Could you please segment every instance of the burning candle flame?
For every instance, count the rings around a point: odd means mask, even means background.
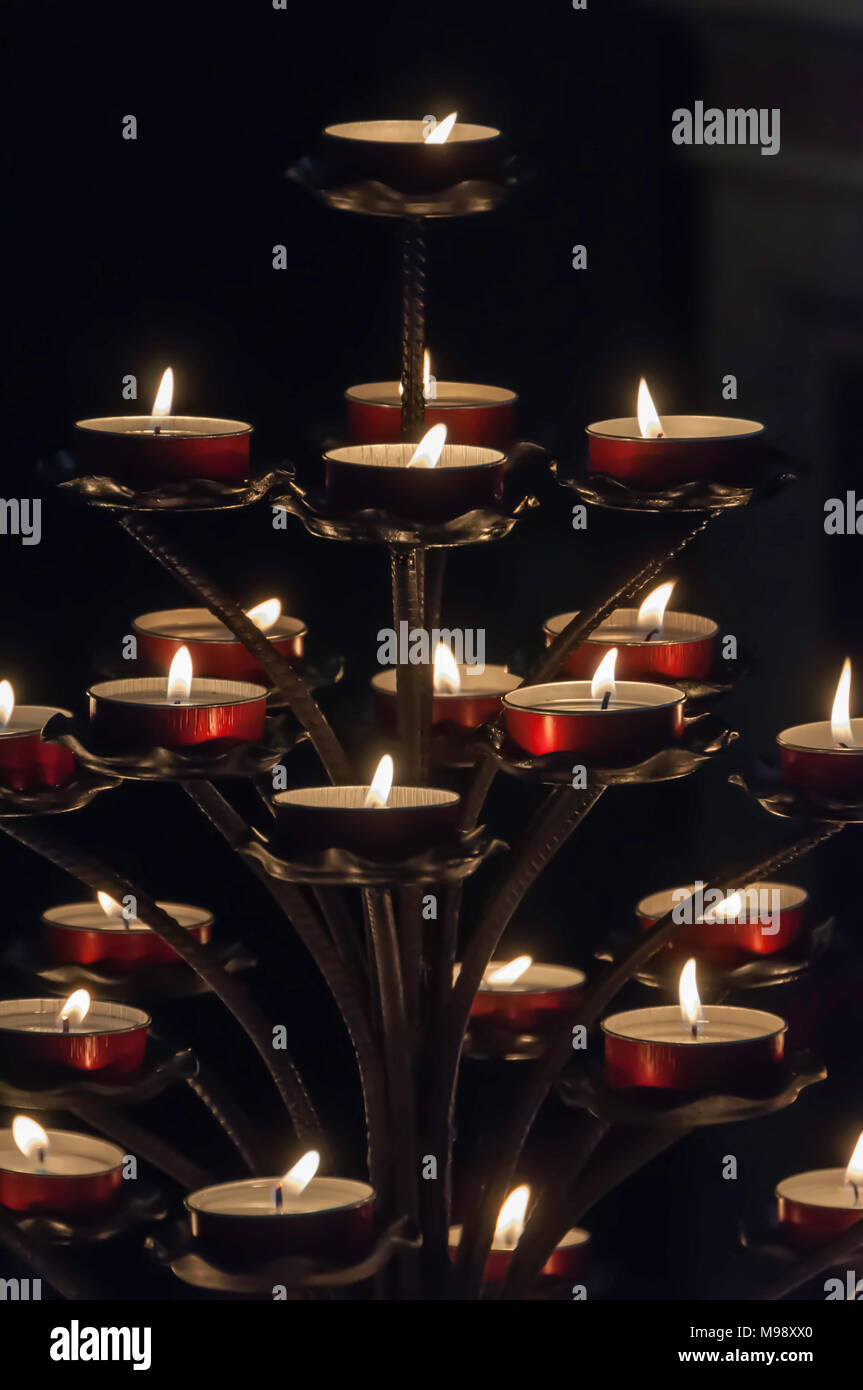
[[[109,895],[100,890],[96,892],[99,904],[106,916],[110,919],[115,920],[124,916],[124,911],[121,905]]]
[[[174,381],[172,368],[168,367],[163,373],[152,408],[151,416],[165,416],[170,414],[172,405]]]
[[[320,1162],[320,1153],[315,1150],[310,1150],[302,1156],[280,1180],[278,1188],[281,1195],[298,1196],[304,1191],[317,1172]]]
[[[71,1027],[81,1023],[89,1011],[91,1003],[91,997],[88,991],[84,989],[77,989],[67,998],[60,1011],[58,1018],[58,1024],[62,1027],[67,1023]]]
[[[29,1160],[35,1161],[40,1167],[44,1165],[46,1157],[50,1149],[48,1137],[45,1131],[39,1124],[28,1117],[20,1115],[14,1118],[12,1125],[12,1134],[14,1142],[21,1153]]]
[[[424,138],[426,144],[440,144],[445,143],[448,138],[457,119],[457,111],[453,111],[440,122],[435,125],[432,129]]]
[[[735,891],[716,905],[711,914],[704,914],[707,920],[711,917],[725,921],[735,920],[743,909],[743,899],[740,893]]]
[[[409,462],[409,466],[434,467],[438,464],[447,436],[447,427],[441,423],[432,427],[423,437]]]
[[[512,1250],[518,1243],[524,1228],[526,1211],[530,1195],[530,1185],[523,1184],[512,1191],[501,1206],[495,1229],[495,1243]]]
[[[612,648],[607,652],[598,665],[591,682],[591,695],[593,700],[603,700],[603,708],[615,698],[616,689],[615,678],[615,665],[618,652],[617,648]]]
[[[641,378],[639,383],[637,405],[637,416],[641,437],[650,439],[663,437],[664,433],[663,426],[655,407],[645,379]]]
[[[855,1206],[859,1204],[860,1199],[858,1190],[863,1184],[863,1132],[861,1132],[849,1162],[845,1175],[845,1182],[853,1187],[855,1194]]]
[[[192,682],[192,664],[191,655],[187,647],[182,646],[176,653],[171,663],[168,677],[166,697],[168,702],[181,702],[190,697]]]
[[[428,400],[431,381],[431,365],[429,349],[425,349],[423,359],[423,393],[424,399]]]
[[[381,758],[373,777],[363,804],[365,808],[379,808],[385,806],[388,801],[392,785],[394,773],[394,765],[392,757],[386,753]]]
[[[850,660],[846,657],[837,686],[830,721],[832,747],[853,749],[857,747],[850,719],[850,693],[852,669]]]
[[[14,690],[11,684],[7,679],[0,681],[0,723],[4,726],[8,725],[14,712],[15,702]]]
[[[281,615],[282,607],[279,599],[270,599],[261,603],[246,611],[246,615],[260,631],[265,632],[272,628]]]
[[[493,970],[485,976],[485,982],[493,985],[514,983],[526,972],[532,963],[532,957],[524,954]]]
[[[684,1018],[690,1025],[694,1034],[703,1018],[703,1012],[696,979],[696,963],[694,958],[687,961],[681,973],[679,985],[679,995],[681,1012]]]
[[[670,581],[660,585],[645,598],[638,611],[637,624],[638,629],[659,636],[662,632],[665,612],[676,581]]]
[[[448,646],[440,641],[435,649],[433,665],[433,684],[435,693],[458,693],[461,688],[461,681],[458,666]]]

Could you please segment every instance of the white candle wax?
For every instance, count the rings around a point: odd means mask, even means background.
[[[90,694],[100,700],[131,705],[155,708],[162,706],[194,709],[234,705],[266,698],[267,692],[264,687],[247,682],[212,679],[204,677],[192,679],[189,697],[168,697],[168,677],[144,677],[135,679],[115,680],[98,683],[90,688]]]
[[[524,994],[554,992],[576,988],[585,982],[586,976],[578,969],[551,964],[533,963],[513,981],[494,981],[489,977],[496,971],[503,967],[508,962],[492,962],[478,987],[480,992],[515,994]],[[456,973],[461,967],[455,966]]]
[[[863,1184],[858,1184],[859,1199],[855,1199],[854,1187],[845,1181],[846,1168],[810,1170],[781,1180],[776,1189],[776,1196],[806,1205],[843,1210],[858,1210],[863,1220]]]
[[[26,999],[0,1001],[0,1032],[33,1033],[51,1033],[75,1035],[118,1033],[138,1029],[150,1022],[149,1016],[140,1010],[124,1005],[101,1001],[93,1001],[83,1019],[79,1022],[70,1017],[67,1027],[61,1026],[60,1015],[66,1002],[61,999]]]
[[[487,665],[481,670],[474,666],[458,663],[460,689],[456,690],[434,688],[434,700],[465,699],[472,696],[481,697],[501,695],[517,688],[521,683],[521,677],[511,672],[503,665]],[[397,671],[392,668],[374,675],[371,687],[383,694],[395,696],[397,688]]]
[[[638,624],[638,608],[622,608],[614,610],[610,616],[597,626],[585,640],[613,646],[648,643],[689,643],[704,640],[717,634],[718,626],[714,621],[701,616],[680,611],[666,612],[661,626],[649,623]],[[545,625],[546,631],[554,637],[579,615],[577,610],[553,616]]]
[[[61,905],[48,909],[43,914],[43,920],[50,924],[80,930],[151,932],[151,927],[135,918],[126,921],[119,915],[105,914],[98,903],[83,902]],[[170,915],[182,927],[188,929],[202,926],[212,920],[212,914],[205,909],[183,904],[159,901],[156,905]]]
[[[191,607],[168,610],[160,610],[141,615],[135,619],[133,626],[138,631],[182,641],[219,642],[237,642],[236,638],[224,624],[206,609]],[[262,635],[269,639],[296,637],[307,630],[304,621],[282,614],[270,627],[262,631]]]
[[[0,1132],[0,1169],[6,1172],[52,1176],[83,1176],[112,1170],[122,1164],[124,1157],[123,1151],[115,1145],[94,1137],[61,1130],[47,1130],[47,1149],[43,1163],[37,1163],[35,1157],[26,1157],[16,1145],[10,1131]]]
[[[763,1011],[727,1005],[704,1005],[696,1036],[690,1022],[684,1018],[678,1004],[642,1008],[613,1015],[602,1023],[603,1031],[618,1037],[638,1042],[696,1046],[706,1043],[719,1044],[735,1044],[784,1032],[787,1023],[780,1016]]]
[[[697,440],[738,438],[761,434],[765,428],[761,422],[746,419],[693,415],[667,415],[663,413],[661,417],[662,436],[647,438],[643,435],[637,417],[619,417],[592,423],[587,427],[587,434],[619,439],[633,439],[643,443],[661,447],[663,440]]]
[[[314,1177],[300,1194],[282,1193],[280,1205],[276,1205],[275,1193],[280,1181],[279,1177],[251,1179],[227,1183],[193,1192],[187,1199],[188,1205],[197,1211],[221,1215],[279,1217],[349,1208],[365,1204],[372,1199],[372,1190],[368,1185],[354,1180],[326,1177]]]

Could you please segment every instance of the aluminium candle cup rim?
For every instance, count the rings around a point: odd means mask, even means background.
[[[859,1212],[859,1218],[863,1221],[863,1201],[859,1207],[853,1206],[853,1194],[851,1186],[845,1182],[846,1166],[811,1170],[788,1175],[778,1182],[774,1190],[774,1196],[807,1208],[813,1211],[828,1210]],[[805,1194],[799,1195],[782,1189],[788,1184],[799,1182],[806,1179],[816,1179],[820,1182],[830,1183],[835,1180],[838,1184],[837,1195],[852,1197],[852,1204],[848,1206],[845,1202],[807,1200]]]
[[[654,639],[647,641],[647,629],[640,636],[614,636],[609,632],[603,632],[604,623],[599,624],[583,641],[602,645],[658,648],[684,645],[702,641],[716,636],[719,630],[719,624],[710,618],[680,610],[674,610],[665,614],[662,627],[673,627],[676,621],[683,620],[685,625],[692,624],[692,631],[681,631],[667,637],[664,632]],[[549,617],[543,624],[543,632],[552,637],[557,636],[582,610],[574,610]],[[610,623],[619,615],[632,614],[635,621],[639,608],[622,607],[614,610],[605,621]]]
[[[104,921],[94,920],[90,922],[63,921],[54,914],[75,909],[93,911],[97,905],[86,902],[76,902],[45,909],[41,915],[42,922],[52,928],[76,932],[108,932],[122,937],[124,933],[149,933],[154,936],[152,928],[136,919],[121,926],[103,913]],[[198,908],[193,905],[162,900],[157,900],[156,906],[169,913],[183,930],[196,931],[214,926],[214,914],[208,909]],[[183,922],[176,915],[176,909],[197,914],[194,920]]]
[[[15,1144],[10,1130],[0,1132],[0,1172],[15,1177],[25,1177],[66,1182],[92,1179],[123,1170],[126,1154],[120,1146],[97,1136],[59,1129],[45,1129],[49,1147],[48,1161],[50,1162],[51,1152],[62,1148],[64,1157],[72,1155],[106,1160],[106,1167],[83,1173],[65,1173],[37,1172],[35,1168],[8,1167],[8,1158],[17,1158],[24,1162],[28,1161]],[[71,1143],[64,1146],[61,1141],[74,1141],[74,1148]]]
[[[373,442],[344,446],[326,451],[323,455],[324,460],[343,466],[361,469],[370,468],[403,470],[408,476],[436,475],[482,471],[499,468],[506,460],[506,454],[500,450],[482,446],[452,443],[444,445],[437,463],[433,466],[410,464],[410,459],[418,447],[416,443]],[[386,457],[350,457],[372,450],[385,452]],[[458,453],[481,455],[486,457],[473,459],[465,457],[463,461],[455,461],[453,455]]]
[[[209,614],[209,610],[199,605],[161,610],[154,610],[137,616],[132,623],[133,631],[147,636],[198,644],[242,646],[241,642],[225,627],[223,635],[201,636],[184,635],[155,625],[172,617],[179,620],[180,615]],[[293,639],[308,634],[308,627],[305,621],[288,614],[282,614],[271,627],[261,631],[261,635],[272,641]],[[278,630],[287,626],[288,630]],[[209,679],[204,676],[198,679]]]
[[[844,757],[863,757],[863,716],[849,720],[852,731],[861,741],[861,745],[856,748],[836,748],[832,743],[808,742],[802,740],[802,735],[808,731],[810,739],[814,740],[818,734],[826,733],[828,740],[832,740],[830,720],[814,721],[808,723],[792,726],[776,735],[776,742],[779,747],[806,753]]]
[[[501,664],[486,663],[482,672],[475,676],[467,675],[464,683],[459,690],[433,690],[433,701],[469,699],[492,699],[520,686],[523,678]],[[388,697],[395,697],[397,692],[397,674],[395,668],[377,672],[371,679],[371,686],[377,692]],[[490,673],[495,673],[492,678],[498,676],[502,682],[500,688],[471,689],[473,681],[479,686]]]
[[[208,1220],[266,1219],[308,1217],[319,1217],[332,1213],[358,1210],[375,1201],[376,1195],[370,1184],[354,1179],[325,1176],[312,1178],[304,1191],[313,1192],[316,1186],[330,1185],[351,1194],[349,1200],[324,1207],[292,1212],[289,1205],[257,1210],[225,1210],[203,1205],[197,1199],[233,1189],[248,1192],[252,1191],[272,1194],[281,1181],[282,1175],[234,1180],[197,1189],[183,1198],[187,1211],[206,1216]]]
[[[637,417],[615,417],[591,423],[585,427],[585,433],[592,438],[615,440],[647,446],[661,447],[669,443],[680,442],[701,443],[739,439],[753,439],[765,433],[765,425],[761,422],[745,418],[689,414],[677,415],[664,413],[659,417],[663,423],[670,425],[676,421],[708,421],[745,427],[737,430],[723,429],[714,434],[682,434],[664,433],[659,437],[642,436]]]
[[[289,806],[309,813],[373,813],[377,816],[388,811],[402,814],[455,806],[461,801],[460,795],[447,789],[393,785],[388,800],[381,806],[369,807],[362,804],[369,791],[369,784],[298,788],[281,791],[272,798],[276,806]],[[420,797],[425,799],[419,802],[409,801],[407,797]],[[341,803],[339,797],[345,798]]]
[[[268,697],[268,689],[255,683],[203,676],[193,678],[190,696],[175,703],[167,699],[167,676],[116,679],[98,682],[87,689],[87,696],[99,702],[130,708],[146,710],[163,709],[173,711],[201,708],[228,708],[239,705],[252,704]],[[198,691],[200,703],[196,703],[195,682],[203,684],[218,698],[205,697]],[[134,693],[153,694],[153,700],[132,700],[122,698]]]
[[[636,915],[658,921],[686,899],[672,900],[671,895],[684,889],[694,894],[695,885],[679,885],[675,888],[656,890],[638,900],[635,909]],[[765,890],[779,889],[781,894],[779,912],[788,912],[805,906],[810,900],[809,891],[799,886],[771,880],[757,880],[741,889],[733,890],[743,895],[752,890]],[[745,912],[729,918],[714,917],[706,921],[696,922],[690,925],[727,926],[743,925],[757,919]],[[719,904],[715,904],[706,912],[715,912]]]
[[[219,439],[246,435],[254,432],[254,426],[248,422],[227,418],[204,416],[176,415],[155,416],[151,414],[105,417],[96,417],[75,421],[74,429],[89,433],[169,440],[190,439]],[[163,432],[157,435],[153,429],[154,420],[162,422]],[[199,423],[211,427],[203,430],[192,428]],[[146,429],[141,429],[142,424],[150,427]],[[219,425],[226,428],[212,428]]]
[[[0,1033],[31,1036],[54,1036],[61,1038],[79,1039],[84,1037],[117,1036],[138,1031],[143,1028],[149,1028],[153,1020],[148,1013],[135,1007],[110,1001],[93,1000],[87,1013],[81,1023],[71,1026],[68,1032],[58,1029],[57,1024],[63,1001],[57,998],[46,999],[39,998],[0,1000]],[[49,1008],[35,1006],[50,1006],[51,1025],[43,1028],[30,1026],[26,1028],[8,1026],[4,1021],[4,1017],[31,1014],[49,1016]],[[119,1019],[126,1017],[126,1026],[106,1028],[92,1025],[99,1014],[105,1017]]]
[[[499,128],[470,122],[456,121],[445,142],[431,145],[424,139],[427,124],[421,120],[414,119],[390,119],[341,122],[324,127],[323,133],[330,138],[358,144],[368,143],[399,147],[404,149],[427,148],[433,151],[451,149],[463,144],[484,144],[503,137]],[[401,134],[395,134],[396,128],[400,128]]]
[[[0,725],[0,740],[7,739],[11,741],[17,738],[32,737],[33,734],[41,734],[42,730],[52,717],[59,714],[67,718],[74,718],[71,711],[57,706],[21,705],[16,704],[12,718],[25,711],[38,711],[46,717],[37,724],[20,729],[14,729],[6,725]]]
[[[503,998],[512,995],[528,996],[533,994],[560,993],[579,988],[585,984],[587,979],[586,973],[578,968],[532,960],[531,966],[526,969],[523,975],[511,982],[503,982],[499,984],[491,984],[483,977],[476,993]],[[547,972],[552,975],[558,971],[561,977],[558,982],[532,983],[527,982],[530,971],[535,969]],[[488,969],[498,968],[506,964],[506,961],[491,961]],[[460,962],[453,967],[454,971],[460,970]],[[454,972],[454,982],[458,976]]]
[[[670,1048],[698,1046],[702,1048],[706,1046],[737,1047],[751,1044],[782,1036],[788,1031],[788,1022],[780,1016],[769,1011],[724,1004],[702,1004],[702,1021],[709,1024],[711,1012],[718,1010],[737,1015],[745,1015],[747,1020],[753,1023],[757,1020],[771,1021],[760,1033],[730,1039],[710,1039],[701,1035],[693,1039],[689,1034],[670,1041],[641,1036],[633,1032],[616,1031],[622,1026],[620,1020],[647,1014],[668,1014],[675,1022],[682,1018],[679,1004],[668,1004],[621,1011],[600,1021],[601,1030],[606,1035],[625,1042]]]
[[[471,382],[460,382],[436,379],[437,392],[450,388],[457,388],[462,392],[472,391],[484,393],[486,398],[473,400],[447,400],[438,395],[425,401],[426,411],[442,408],[452,410],[496,408],[519,403],[518,393],[506,388]],[[377,409],[389,410],[401,412],[401,401],[380,400],[374,392],[383,392],[388,388],[398,388],[399,382],[394,380],[362,383],[346,388],[344,395],[347,400],[359,404],[373,406]]]
[[[684,704],[687,697],[685,692],[676,687],[640,681],[616,680],[615,701],[619,702],[627,698],[635,700],[634,704],[611,703],[603,710],[599,699],[591,696],[591,680],[549,682],[531,686],[521,686],[501,697],[504,707],[515,711],[547,715],[557,718],[611,717],[636,714]],[[595,708],[566,709],[566,701],[596,699]]]

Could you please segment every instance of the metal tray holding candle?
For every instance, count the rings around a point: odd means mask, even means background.
[[[232,510],[246,508],[268,497],[271,492],[282,487],[290,474],[282,466],[251,478],[241,485],[216,479],[200,478],[186,478],[151,489],[140,490],[106,476],[82,476],[59,484],[59,489],[64,495],[92,506],[123,511],[147,511],[162,512]]]
[[[686,1130],[753,1119],[785,1109],[794,1103],[806,1088],[826,1078],[826,1068],[814,1062],[807,1053],[797,1053],[790,1058],[779,1088],[765,1095],[749,1096],[718,1094],[688,1096],[666,1092],[626,1093],[610,1088],[605,1082],[601,1068],[578,1069],[574,1075],[563,1072],[555,1088],[563,1103],[574,1108],[588,1111],[597,1118],[610,1124],[622,1124]]]
[[[454,842],[434,846],[420,853],[392,860],[370,859],[346,848],[330,848],[297,860],[288,860],[276,854],[258,831],[254,830],[255,839],[239,849],[241,855],[260,864],[271,877],[288,882],[328,885],[384,886],[397,884],[406,886],[430,883],[456,883],[474,873],[487,859],[509,849],[503,841],[488,836],[483,826],[461,833]]]
[[[121,785],[121,778],[104,770],[90,769],[79,766],[73,780],[63,786],[21,791],[0,787],[0,817],[23,817],[49,815],[78,810],[88,805],[101,792],[112,790]]]
[[[585,502],[595,506],[632,512],[676,514],[680,513],[724,511],[746,506],[755,501],[767,500],[798,476],[799,469],[792,468],[787,454],[772,446],[765,446],[763,459],[755,471],[752,482],[746,484],[697,479],[656,491],[634,487],[621,479],[597,472],[581,473],[564,476],[557,464],[551,464],[552,471],[560,486],[572,490]]]
[[[759,761],[748,776],[738,772],[728,776],[729,783],[739,787],[771,814],[784,818],[796,818],[840,824],[855,824],[863,822],[863,801],[846,799],[795,788],[782,779],[779,769]]]
[[[98,1220],[74,1221],[69,1217],[42,1215],[21,1215],[16,1221],[18,1231],[35,1243],[45,1245],[93,1245],[133,1234],[138,1227],[164,1221],[168,1213],[168,1202],[157,1188],[137,1182],[122,1184],[119,1196]]]
[[[404,191],[369,177],[346,180],[344,170],[327,158],[303,157],[286,171],[286,178],[304,188],[325,205],[333,209],[380,217],[411,218],[454,218],[490,211],[500,206],[518,184],[514,163],[511,159],[495,179],[466,179],[452,185],[434,190]]]
[[[289,716],[266,719],[266,741],[261,743],[219,743],[215,741],[182,749],[158,747],[140,748],[127,752],[117,752],[115,746],[96,743],[91,727],[75,717],[56,716],[49,722],[50,736],[70,748],[81,765],[91,773],[114,778],[144,781],[180,781],[226,777],[253,777],[269,770],[287,753],[309,737]]]
[[[145,969],[122,973],[75,963],[53,964],[47,960],[42,944],[31,939],[22,939],[13,945],[3,958],[4,969],[15,972],[27,989],[34,987],[38,992],[65,998],[72,990],[82,987],[89,989],[99,998],[141,1005],[172,999],[187,999],[210,993],[210,987],[194,970],[178,958],[176,963],[155,965]],[[240,942],[233,941],[209,946],[210,952],[215,962],[231,975],[254,968],[257,963]]]
[[[96,1099],[124,1104],[140,1103],[152,1099],[179,1081],[185,1081],[195,1076],[198,1069],[197,1058],[191,1049],[183,1048],[158,1061],[158,1051],[149,1045],[144,1068],[126,1083],[98,1081],[98,1073],[76,1073],[81,1079],[71,1079],[63,1085],[51,1085],[43,1088],[25,1089],[0,1078],[0,1105],[16,1110],[62,1108],[65,1102],[88,1095]]]

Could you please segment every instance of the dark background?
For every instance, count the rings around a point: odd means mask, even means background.
[[[712,615],[758,657],[758,671],[722,709],[742,732],[740,757],[769,751],[778,728],[827,714],[843,656],[861,659],[858,540],[823,536],[823,501],[857,485],[863,344],[859,253],[863,34],[854,4],[819,6],[819,20],[790,3],[658,5],[592,0],[586,13],[555,3],[326,4],[274,11],[267,0],[229,4],[28,5],[6,3],[12,48],[6,246],[3,494],[43,497],[42,545],[0,536],[0,667],[24,700],[82,709],[97,650],[115,650],[136,613],[184,601],[177,588],[106,519],[59,502],[46,478],[72,447],[75,418],[147,409],[165,364],[175,368],[177,411],[252,420],[257,460],[309,462],[320,435],[339,430],[345,386],[398,375],[397,229],[392,224],[325,211],[284,180],[284,171],[335,120],[450,112],[506,129],[521,159],[523,191],[497,214],[433,225],[429,239],[429,339],[436,376],[510,386],[521,394],[521,433],[578,463],[588,421],[632,412],[638,375],[647,375],[660,411],[735,413],[764,420],[809,473],[770,505],[722,520],[677,568],[676,606]],[[843,1163],[863,1120],[858,1058],[857,839],[852,831],[802,868],[822,916],[838,910],[849,949],[795,995],[833,1078],[788,1113],[755,1126],[700,1133],[628,1185],[591,1222],[618,1268],[617,1294],[731,1291],[736,1220],[767,1201],[775,1179],[792,1170]],[[224,931],[238,930],[264,961],[254,987],[284,1023],[328,1125],[341,1171],[359,1172],[362,1158],[348,1048],[309,962],[177,788],[125,786],[60,827],[157,893],[215,906]],[[504,948],[590,967],[593,948],[645,892],[703,874],[791,834],[725,784],[727,764],[678,785],[609,795],[526,902]],[[274,534],[263,511],[170,523],[171,532],[248,605],[274,593],[308,621],[318,643],[347,657],[346,682],[326,703],[364,771],[373,767],[366,690],[389,600],[384,555],[309,539],[297,523]],[[486,626],[490,661],[536,651],[543,618],[594,599],[650,545],[653,522],[592,513],[587,534],[570,530],[568,494],[549,492],[541,516],[504,542],[455,555],[446,573],[445,625]],[[176,1010],[175,1023],[244,1095],[278,1164],[294,1150],[258,1063],[214,1004]],[[700,99],[709,104],[782,107],[782,151],[679,149],[671,143],[671,111]],[[3,936],[35,933],[41,908],[77,895],[77,888],[10,843],[2,846]],[[230,1172],[228,1157],[191,1100],[153,1115],[205,1161]],[[495,831],[513,837],[536,798],[527,787],[496,786],[488,811]],[[725,1153],[741,1158],[739,1182],[719,1180]],[[125,374],[138,375],[139,406],[121,400]],[[738,403],[722,402],[721,377],[738,375]],[[499,870],[491,866],[468,896],[469,910]],[[588,270],[571,269],[573,244],[588,246]],[[124,114],[138,117],[137,141],[120,138]],[[275,244],[288,246],[288,270],[271,269]],[[318,773],[302,756],[290,769],[299,781]]]

